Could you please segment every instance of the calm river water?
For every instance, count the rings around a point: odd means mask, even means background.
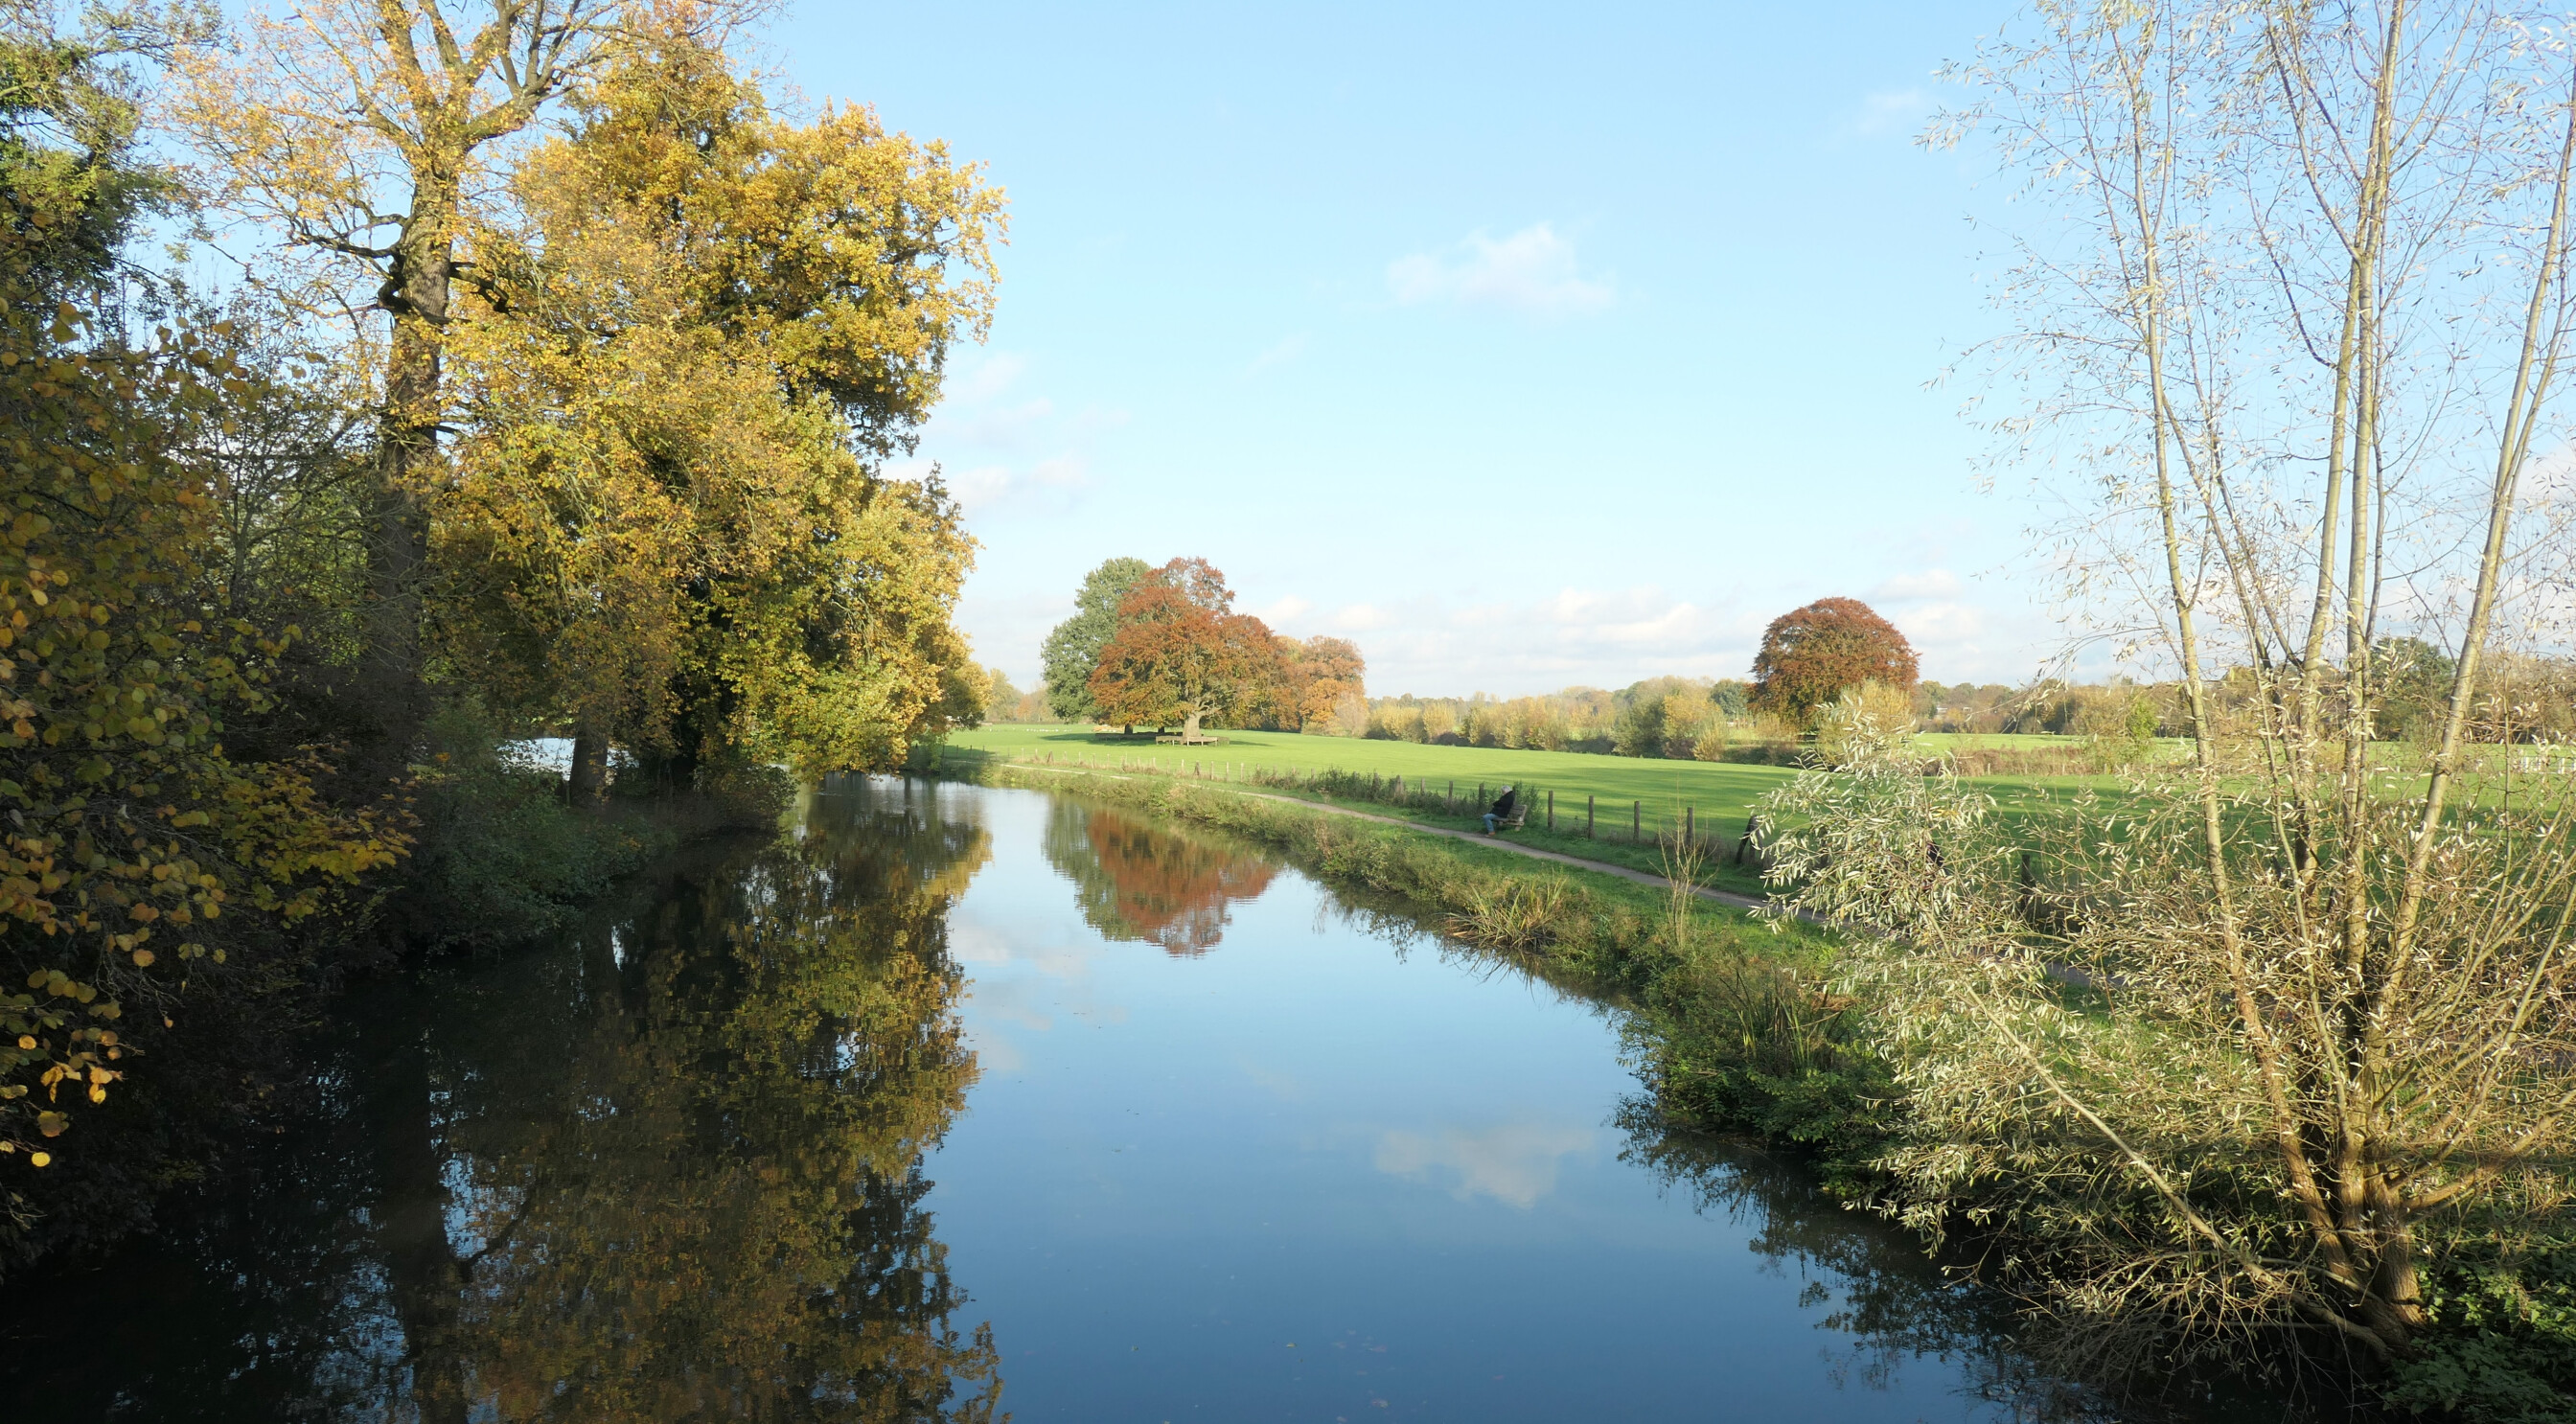
[[[1909,1244],[1819,1200],[1795,1169],[1755,1154],[1667,1140],[1638,1123],[1615,1012],[1479,958],[1232,843],[1032,793],[850,779],[810,799],[799,831],[773,844],[705,848],[557,942],[361,993],[327,1049],[306,1119],[258,1148],[248,1173],[171,1207],[160,1237],[14,1292],[0,1331],[0,1415],[10,1420],[666,1420],[1379,1421],[2078,1419],[2094,1409],[2021,1365],[1991,1306],[1940,1281]]]

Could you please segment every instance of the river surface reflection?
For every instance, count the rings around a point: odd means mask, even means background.
[[[1907,1244],[1820,1202],[1793,1168],[1637,1127],[1613,1011],[1470,955],[1226,840],[1033,793],[849,779],[809,799],[798,830],[772,844],[703,848],[559,941],[355,995],[297,1124],[254,1150],[245,1172],[172,1205],[159,1238],[18,1284],[0,1321],[0,1394],[10,1420],[1063,1420],[2076,1419],[2092,1406],[2022,1367],[1987,1305],[1934,1275]]]

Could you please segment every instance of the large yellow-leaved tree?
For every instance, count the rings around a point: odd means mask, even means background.
[[[676,25],[637,42],[573,99],[579,124],[526,159],[517,182],[519,223],[485,238],[496,273],[452,342],[463,433],[433,527],[435,645],[443,668],[527,717],[576,730],[575,782],[591,789],[612,742],[674,777],[740,756],[787,762],[805,772],[890,765],[910,744],[978,713],[982,678],[949,617],[973,547],[939,484],[883,478],[873,466],[902,449],[936,397],[947,347],[987,322],[1002,197],[938,147],[884,131],[865,108],[832,108],[807,125],[779,118],[719,49]]]

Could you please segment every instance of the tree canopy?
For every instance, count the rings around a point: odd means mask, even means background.
[[[1042,651],[1042,672],[1048,706],[1058,717],[1071,722],[1098,722],[1106,716],[1091,692],[1090,682],[1104,649],[1118,629],[1119,610],[1129,593],[1152,574],[1152,568],[1139,558],[1109,558],[1087,575],[1076,599],[1076,612],[1049,632]]]
[[[404,854],[407,819],[399,805],[333,803],[316,783],[325,769],[302,748],[271,757],[227,751],[226,733],[273,713],[272,673],[299,631],[219,616],[218,470],[202,458],[206,433],[262,399],[227,328],[180,325],[131,340],[105,309],[127,294],[112,269],[158,174],[140,166],[112,78],[95,69],[118,42],[114,32],[71,38],[13,31],[0,37],[0,176],[10,220],[0,223],[0,808],[8,826],[0,846],[0,998],[0,1268],[24,1250],[24,1232],[42,1212],[64,1233],[137,1209],[120,1171],[156,1171],[162,1133],[145,1112],[122,1170],[90,1162],[39,1187],[19,1174],[52,1165],[59,1136],[103,1107],[147,1052],[164,1104],[200,1093],[235,1103],[239,1079],[192,1085],[188,1071],[241,1073],[240,1046],[284,1033],[295,1010],[280,990],[310,964],[319,935],[286,928],[342,907],[342,891]],[[224,1025],[201,1053],[159,1055],[198,1030],[184,1015]]]
[[[974,719],[983,681],[949,619],[972,549],[941,487],[878,478],[865,461],[907,443],[935,393],[946,344],[985,320],[998,198],[936,147],[885,133],[864,109],[836,109],[804,127],[772,119],[759,89],[685,29],[631,45],[573,98],[575,130],[538,148],[519,169],[520,227],[487,238],[503,278],[466,305],[475,318],[450,339],[466,433],[432,527],[442,664],[505,705],[688,771],[738,758],[784,761],[804,772],[895,764],[913,740]]]
[[[937,399],[951,346],[985,334],[1005,207],[979,170],[848,105],[789,120],[726,48],[746,7],[715,0],[332,0],[225,24],[211,5],[69,7],[0,0],[0,813],[0,1251],[0,1266],[142,1222],[154,1190],[208,1163],[294,1065],[295,1032],[324,1016],[329,986],[407,951],[538,933],[692,828],[775,822],[784,765],[804,774],[896,765],[914,742],[979,717],[987,690],[952,614],[975,548],[941,482],[887,473]],[[141,219],[165,211],[240,265],[220,304],[138,255]],[[635,814],[593,816],[520,747],[566,733],[595,791],[615,749]],[[144,157],[172,138],[188,147],[194,187]]]
[[[1290,730],[1316,730],[1343,724],[1366,725],[1365,659],[1356,645],[1342,638],[1322,636],[1307,639],[1279,638],[1279,674],[1273,709],[1277,725]]]
[[[1205,720],[1246,703],[1278,680],[1279,655],[1273,635],[1257,617],[1232,612],[1233,595],[1219,570],[1202,558],[1177,558],[1137,585],[1118,607],[1118,629],[1101,653],[1090,683],[1092,697],[1108,720],[1159,725],[1182,724],[1184,737],[1197,737]]]
[[[1749,702],[1757,709],[1800,724],[1845,691],[1875,681],[1901,692],[1912,690],[1918,675],[1917,656],[1900,631],[1859,600],[1830,596],[1778,617],[1768,626],[1754,662]]]

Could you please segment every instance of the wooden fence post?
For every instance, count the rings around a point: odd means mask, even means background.
[[[1632,801],[1632,830],[1631,841],[1632,845],[1637,844],[1641,838],[1642,816],[1642,801]]]
[[[1593,838],[1595,833],[1596,811],[1595,795],[1587,793],[1586,818],[1586,829],[1585,834],[1587,839]]]
[[[1554,829],[1554,798],[1553,789],[1546,791],[1546,827],[1551,833]]]
[[[1685,843],[1695,843],[1695,808],[1685,805]]]

